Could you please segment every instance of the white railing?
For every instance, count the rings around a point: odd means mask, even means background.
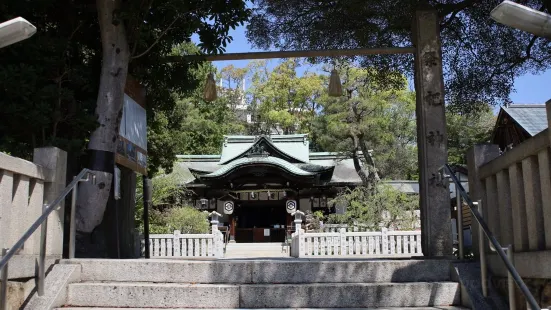
[[[295,257],[334,256],[342,257],[357,256],[382,257],[403,257],[418,256],[422,255],[421,242],[421,231],[389,231],[384,229],[380,232],[347,232],[344,228],[339,232],[313,233],[295,233],[293,237],[291,255]]]
[[[180,234],[180,231],[175,231],[174,234],[151,234],[150,237],[149,248],[151,257],[201,257],[222,258],[224,254],[223,253],[224,242],[222,233],[217,230],[210,234]],[[142,256],[145,251],[145,242],[142,238]]]

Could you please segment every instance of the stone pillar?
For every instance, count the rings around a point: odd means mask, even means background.
[[[44,203],[50,203],[57,198],[66,186],[67,153],[59,148],[53,147],[34,148],[33,162],[51,170],[53,174],[50,178],[53,182],[48,182],[44,184]],[[46,253],[49,255],[57,255],[61,256],[63,252],[64,215],[65,211],[64,202],[61,202],[58,209],[52,212],[48,219],[47,244]]]
[[[220,214],[215,211],[210,214],[211,216],[211,221],[210,221],[212,229],[211,228],[211,233],[214,234],[218,232],[219,230],[218,223],[219,225],[219,218]]]
[[[422,8],[415,13],[412,40],[416,48],[415,57],[415,78],[418,154],[420,174],[420,198],[422,245],[424,255],[431,257],[452,255],[452,242],[450,200],[448,186],[437,181],[438,169],[447,162],[447,141],[444,96],[444,87],[439,22],[437,11],[431,8]]]
[[[548,128],[551,128],[551,99],[546,102],[546,112],[548,123]],[[551,130],[549,130],[549,137],[551,140]]]
[[[481,144],[471,147],[467,152],[467,159],[469,175],[468,177],[469,185],[469,195],[473,201],[482,200],[486,200],[485,187],[485,181],[481,180],[479,176],[479,168],[483,165],[499,156],[499,146],[491,144]],[[478,255],[479,244],[478,239],[479,228],[475,219],[473,217],[472,230],[472,247],[474,255]],[[483,210],[487,210],[484,205],[483,203]],[[485,217],[485,214],[481,215]]]

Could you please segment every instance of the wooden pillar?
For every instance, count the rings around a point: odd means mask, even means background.
[[[230,216],[229,214],[230,232],[230,238],[229,242],[235,242],[235,240],[236,224],[235,217],[232,213]]]
[[[439,22],[437,11],[431,8],[424,8],[417,11],[414,18],[413,36],[412,40],[416,48],[415,59],[415,79],[418,151],[420,174],[420,195],[422,246],[424,255],[432,257],[439,256],[447,256],[452,254],[452,239],[449,189],[445,184],[437,181],[438,169],[447,162],[447,140],[445,115],[443,74]]]

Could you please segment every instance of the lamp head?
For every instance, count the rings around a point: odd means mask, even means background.
[[[551,38],[551,15],[545,13],[519,4],[508,0],[506,0],[494,8],[490,14],[492,19],[501,24],[527,32],[542,37]]]
[[[0,24],[0,48],[13,44],[26,39],[30,37],[35,34],[37,30],[36,27],[22,17],[18,17],[11,20],[1,23]]]

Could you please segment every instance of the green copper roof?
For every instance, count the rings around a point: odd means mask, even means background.
[[[310,172],[303,170],[296,166],[282,159],[274,157],[268,156],[266,157],[244,157],[236,160],[209,174],[201,176],[201,178],[214,178],[222,176],[235,169],[242,166],[254,164],[255,165],[261,164],[268,165],[273,165],[284,169],[290,173],[295,175],[302,176],[313,176],[317,173]]]
[[[309,142],[306,134],[302,134],[298,135],[284,135],[258,136],[225,136],[222,148],[222,152],[220,160],[220,164],[225,164],[243,155],[249,151],[253,145],[262,140],[286,156],[294,159],[299,162],[308,163],[309,159]]]

